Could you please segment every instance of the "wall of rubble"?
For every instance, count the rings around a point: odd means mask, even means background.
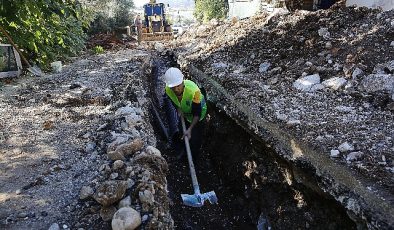
[[[125,74],[122,84],[118,86],[114,93],[113,99],[106,109],[109,112],[105,118],[106,122],[96,129],[100,134],[100,148],[103,149],[107,160],[97,169],[98,174],[95,179],[81,189],[79,199],[85,201],[94,200],[101,205],[98,213],[104,223],[109,223],[114,230],[135,229],[173,229],[174,224],[170,214],[167,184],[168,165],[161,153],[156,147],[156,140],[150,118],[150,108],[148,91],[144,89],[150,69],[149,65],[143,65],[148,62],[149,54],[134,54],[134,64],[138,69],[138,76]],[[108,228],[100,222],[88,226],[93,227]],[[81,219],[88,219],[88,215]],[[88,220],[82,221],[87,224]]]
[[[227,22],[212,21],[208,24],[198,26],[182,36],[174,44],[178,61],[191,76],[207,88],[211,99],[218,107],[253,133],[258,135],[272,146],[280,156],[293,164],[308,164],[314,169],[319,180],[318,186],[341,203],[356,222],[367,225],[370,229],[388,229],[393,225],[394,207],[392,202],[394,181],[393,176],[394,170],[393,153],[394,89],[393,84],[394,30],[393,11],[384,12],[362,8],[348,8],[337,5],[326,11],[309,12],[301,11],[290,14],[279,10],[273,15],[262,14],[246,20]]]

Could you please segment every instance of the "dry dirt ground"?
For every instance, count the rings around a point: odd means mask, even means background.
[[[394,213],[393,205],[394,197],[394,163],[393,128],[394,114],[394,10],[385,12],[363,8],[349,8],[336,5],[329,10],[312,12],[300,11],[293,13],[279,10],[270,15],[262,14],[246,19],[221,22],[213,20],[208,24],[195,26],[172,43],[178,62],[193,79],[206,87],[217,107],[242,124],[252,133],[256,134],[273,146],[279,155],[295,164],[311,164],[317,175],[326,178],[318,184],[347,208],[369,222],[371,228],[392,228]],[[345,190],[340,189],[345,184]]]
[[[48,74],[43,77],[35,77],[28,75],[9,81],[3,81],[0,92],[0,229],[47,229],[51,226],[63,228],[110,229],[112,216],[120,199],[127,198],[123,205],[137,210],[139,220],[143,225],[156,226],[171,226],[172,220],[166,208],[162,209],[158,208],[169,204],[167,200],[165,178],[166,163],[155,148],[156,140],[150,125],[148,107],[142,78],[141,67],[149,53],[136,49],[126,50],[76,58],[70,63],[64,66],[61,73]],[[121,143],[131,144],[133,149],[128,152],[134,156],[110,156],[105,153],[114,152]],[[116,191],[106,190],[104,186],[112,186]],[[151,203],[154,197],[159,204]],[[156,165],[154,169],[149,168],[152,164]],[[154,182],[151,175],[155,176]]]
[[[206,84],[212,102],[217,108],[243,125],[245,129],[265,140],[278,156],[289,164],[302,168],[305,162],[311,163],[320,189],[343,206],[353,220],[372,229],[390,229],[393,225],[393,183],[394,163],[393,159],[394,27],[393,11],[383,12],[362,8],[336,8],[328,11],[287,13],[278,11],[273,18],[265,14],[241,21],[216,22],[196,27],[168,46],[157,43],[154,48],[164,54],[166,48],[173,50],[178,62],[190,76]],[[165,175],[186,169],[182,166],[168,165],[156,146],[156,137],[150,122],[146,79],[151,69],[147,51],[135,49],[78,58],[64,68],[63,72],[39,78],[25,76],[2,85],[0,95],[0,229],[47,229],[51,226],[66,229],[110,229],[114,212],[124,206],[137,211],[134,221],[143,223],[141,228],[163,229],[175,227],[169,211],[170,205],[179,204],[179,200],[171,201],[178,194],[167,195],[167,183]],[[248,171],[242,171],[260,185],[272,188],[261,175],[266,168],[252,160]],[[199,228],[198,223],[177,217],[177,225],[181,228]],[[289,182],[309,185],[293,171]],[[192,65],[204,70],[203,80],[192,71]],[[225,215],[215,223],[228,223]],[[236,206],[246,202],[237,198]],[[248,194],[246,187],[238,192]],[[234,173],[232,167],[222,169]],[[182,208],[173,216],[181,216]],[[281,210],[275,209],[273,215],[277,215]],[[177,178],[172,176],[171,180],[176,183]],[[286,222],[291,227],[291,219]]]

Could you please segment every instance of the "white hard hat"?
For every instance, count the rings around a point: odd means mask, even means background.
[[[164,80],[167,86],[171,88],[172,87],[174,87],[180,85],[183,81],[184,76],[181,71],[177,68],[171,67],[165,73]]]

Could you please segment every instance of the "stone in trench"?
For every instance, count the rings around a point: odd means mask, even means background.
[[[131,128],[135,126],[139,123],[143,121],[142,117],[141,116],[134,113],[126,116],[125,115],[125,120],[128,126],[129,127]]]
[[[148,154],[156,155],[157,156],[161,156],[161,152],[156,148],[152,146],[148,146],[145,150]]]
[[[117,170],[123,168],[124,166],[124,162],[121,160],[116,160],[113,164],[113,170]]]
[[[332,78],[331,78],[322,82],[322,86],[323,85],[328,88],[330,88],[334,90],[337,90],[344,86],[346,84],[347,80],[341,77],[334,77]]]
[[[345,142],[341,144],[338,148],[339,151],[342,152],[346,152],[353,151],[354,149],[354,147],[350,144],[347,142]]]
[[[87,143],[85,148],[85,152],[90,153],[92,153],[96,147],[96,144],[94,142],[90,142],[88,143]]]
[[[330,157],[337,158],[335,157],[339,157],[340,152],[337,150],[331,150],[330,153]]]
[[[135,108],[134,107],[126,106],[124,107],[122,107],[118,109],[115,113],[115,116],[126,116],[131,114],[136,113],[135,110]]]
[[[357,80],[358,78],[364,74],[364,73],[361,69],[357,67],[353,72],[352,74],[352,78],[353,80]]]
[[[223,69],[228,67],[228,65],[222,62],[218,62],[220,63],[212,63],[211,66],[216,69]]]
[[[144,142],[139,138],[136,139],[130,142],[119,145],[115,150],[116,151],[110,151],[107,153],[108,157],[112,160],[125,160],[125,156],[128,156],[133,154],[141,150],[144,144]]]
[[[104,164],[99,167],[99,172],[103,175],[111,173],[111,169],[109,165],[108,164]]]
[[[110,178],[112,180],[116,179],[117,177],[118,179],[119,174],[117,173],[111,173]]]
[[[114,214],[112,221],[111,226],[113,230],[133,230],[137,228],[137,227],[141,225],[141,214],[132,208],[128,207],[124,207],[120,209]]]
[[[92,196],[94,193],[93,189],[91,187],[87,186],[83,186],[81,189],[79,197],[79,199],[83,200],[88,198]]]
[[[320,84],[320,78],[319,74],[312,74],[314,75],[309,75],[298,79],[293,83],[293,87],[297,89],[298,90],[306,92],[313,92],[314,89],[312,87],[317,84]]]
[[[109,180],[111,181],[106,181],[99,185],[99,186],[96,192],[93,197],[97,202],[104,206],[109,206],[122,199],[123,195],[124,195],[127,188],[127,182],[125,181],[120,181],[112,180],[114,181]]]
[[[361,151],[357,152],[352,152],[347,155],[346,160],[348,162],[354,161],[359,159],[363,156],[363,152],[359,152]]]
[[[144,190],[139,192],[139,199],[142,204],[142,207],[144,211],[148,211],[151,206],[153,205],[155,200],[153,195],[151,191],[147,190]]]
[[[125,207],[130,207],[131,205],[131,198],[130,196],[126,196],[125,198],[120,201],[118,205],[118,209]]]

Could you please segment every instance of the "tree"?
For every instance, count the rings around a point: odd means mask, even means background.
[[[202,22],[206,22],[214,18],[221,19],[222,19],[226,18],[228,11],[228,1],[226,0],[196,0],[195,6],[194,15],[198,21]]]
[[[90,33],[95,33],[112,31],[115,27],[123,27],[131,24],[133,19],[132,11],[135,7],[133,0],[85,0],[91,11],[94,15],[94,20],[91,26]]]
[[[28,1],[20,0],[6,1],[2,0],[0,7],[0,24],[10,35],[13,39],[29,58],[34,60],[42,64],[46,64],[50,61],[70,55],[74,55],[84,47],[86,36],[85,31],[88,27],[91,19],[82,5],[77,0],[42,0]]]

